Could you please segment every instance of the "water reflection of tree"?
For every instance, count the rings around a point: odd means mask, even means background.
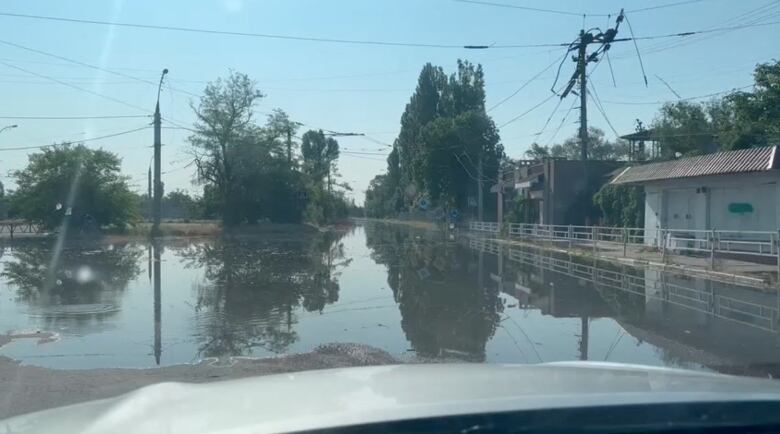
[[[73,321],[79,322],[90,318],[108,315],[118,310],[119,300],[129,281],[136,277],[140,271],[138,260],[143,253],[140,247],[133,245],[71,245],[64,248],[54,269],[50,269],[53,251],[49,245],[37,244],[23,244],[13,247],[10,260],[4,263],[2,275],[15,290],[17,298],[39,311],[48,320],[59,321],[69,318]],[[69,306],[84,306],[91,305],[83,309],[68,309]]]
[[[478,258],[477,254],[458,244],[445,242],[440,233],[434,232],[426,233],[400,226],[370,225],[366,227],[367,245],[373,250],[372,259],[388,266],[388,284],[392,289],[402,316],[402,328],[416,353],[424,357],[455,357],[477,361],[484,360],[487,341],[492,337],[499,322],[502,305],[496,289],[477,281]]]
[[[283,352],[299,338],[293,327],[293,311],[298,305],[309,311],[321,311],[325,306],[338,301],[339,285],[339,269],[345,265],[343,246],[340,242],[341,234],[327,232],[302,241],[272,242],[257,239],[231,240],[217,240],[194,245],[180,253],[187,261],[188,267],[204,269],[205,281],[197,286],[197,310],[202,320],[199,334],[201,355],[206,357],[247,355],[257,348],[277,353]]]

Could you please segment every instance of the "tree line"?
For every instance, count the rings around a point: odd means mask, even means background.
[[[720,98],[715,97],[702,102],[683,99],[664,103],[647,128],[639,124],[636,129],[649,132],[658,144],[657,155],[629,155],[628,145],[626,141],[619,139],[613,142],[604,139],[604,132],[596,128],[589,128],[589,153],[594,160],[645,160],[649,159],[666,160],[715,152],[766,146],[776,143],[780,135],[780,60],[756,65],[754,72],[754,83],[751,90],[739,90],[731,92]],[[577,159],[579,154],[579,141],[575,136],[559,144],[543,146],[533,142],[526,154],[529,158],[560,158]]]
[[[416,88],[401,117],[401,129],[387,160],[387,172],[372,179],[366,192],[365,209],[368,216],[382,217],[413,210],[437,210],[443,213],[460,212],[476,213],[476,201],[480,193],[487,199],[485,209],[490,211],[489,178],[494,178],[504,154],[497,128],[485,108],[484,74],[481,66],[458,60],[456,73],[447,75],[442,68],[428,63],[422,68]]]
[[[228,76],[208,83],[199,102],[191,105],[196,118],[189,137],[189,154],[196,172],[193,182],[202,189],[201,195],[192,195],[180,190],[167,192],[162,205],[168,216],[196,219],[221,219],[225,226],[234,226],[267,221],[285,223],[310,222],[322,225],[345,217],[354,204],[346,195],[350,185],[337,182],[339,175],[336,169],[339,155],[339,143],[321,130],[310,130],[298,136],[301,124],[292,121],[287,113],[276,108],[262,123],[255,119],[255,106],[264,96],[247,74],[232,72]],[[114,153],[101,149],[92,149],[80,144],[60,143],[30,154],[26,168],[11,172],[18,188],[3,195],[2,202],[9,217],[26,219],[54,228],[66,221],[74,226],[122,227],[139,222],[150,208],[148,196],[134,193],[129,184],[130,178],[121,172],[121,159]]]
[[[497,181],[499,167],[512,168],[512,160],[505,157],[497,129],[485,109],[484,75],[481,67],[459,60],[457,71],[449,76],[440,67],[427,64],[422,68],[416,88],[401,117],[401,129],[387,160],[387,171],[373,178],[366,192],[365,213],[372,217],[387,217],[417,210],[459,211],[473,217],[480,179],[484,197],[485,219],[490,219],[497,198],[487,190]],[[645,148],[645,154],[631,153],[628,141],[618,138],[609,141],[602,129],[589,127],[589,155],[592,160],[631,161],[665,160],[714,152],[772,145],[780,139],[780,60],[756,65],[753,89],[736,91],[702,102],[682,99],[664,104],[646,128],[639,123],[637,130],[650,132],[658,145],[655,153]],[[606,186],[593,199],[604,215],[604,224],[622,226],[641,226],[643,222],[643,193],[641,188],[628,186],[616,187]],[[525,158],[540,160],[547,158],[580,159],[580,141],[576,135],[555,144],[543,145],[533,142],[525,154]],[[533,214],[520,211],[524,205],[519,197],[517,203],[509,204],[505,218],[519,222]]]

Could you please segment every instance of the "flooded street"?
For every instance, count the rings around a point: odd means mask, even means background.
[[[765,376],[779,374],[780,346],[778,339],[778,297],[774,291],[572,258],[527,247],[504,247],[478,239],[447,240],[442,233],[403,226],[370,223],[341,233],[320,234],[304,241],[222,240],[172,240],[155,247],[145,242],[71,247],[63,252],[55,274],[45,272],[53,256],[47,244],[21,243],[3,248],[0,294],[0,331],[43,331],[55,333],[54,339],[15,339],[0,348],[0,354],[30,365],[59,369],[144,368],[194,363],[210,357],[228,365],[232,356],[263,357],[308,352],[322,344],[336,342],[361,343],[384,350],[401,361],[456,361],[526,363],[581,360],[633,363]]]

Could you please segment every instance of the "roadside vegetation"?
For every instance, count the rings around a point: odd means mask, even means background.
[[[356,207],[346,194],[352,187],[340,181],[336,167],[339,154],[339,142],[320,130],[310,130],[298,135],[301,124],[293,122],[283,110],[275,110],[263,121],[255,120],[254,111],[263,94],[246,74],[232,72],[227,76],[207,84],[200,102],[191,106],[197,118],[189,138],[191,161],[196,173],[192,183],[201,189],[201,194],[195,195],[179,190],[168,192],[163,199],[163,219],[177,219],[192,226],[185,228],[169,228],[171,233],[213,233],[213,228],[198,228],[197,220],[219,220],[225,229],[264,222],[325,225],[346,218]],[[149,195],[134,193],[129,184],[129,178],[121,173],[121,159],[112,152],[87,148],[81,144],[62,143],[53,145],[30,155],[28,166],[12,173],[18,187],[1,198],[7,217],[25,219],[54,229],[65,223],[80,230],[117,230],[132,234],[146,227],[141,222],[149,218],[151,207]]]
[[[496,197],[488,191],[498,178],[498,166],[510,168],[513,162],[504,155],[497,131],[484,106],[484,77],[481,67],[459,61],[458,71],[448,77],[440,67],[426,64],[421,71],[417,87],[401,118],[401,130],[387,159],[387,171],[373,178],[366,193],[365,212],[369,217],[390,218],[399,215],[432,210],[474,217],[477,180],[482,179],[485,219],[491,219]],[[658,153],[650,155],[648,144],[645,155],[630,155],[628,142],[622,139],[608,140],[603,130],[589,127],[589,153],[591,159],[618,161],[633,164],[666,160],[715,152],[773,145],[780,141],[780,60],[757,65],[754,72],[754,85],[703,101],[681,99],[664,104],[649,125],[637,124],[637,131],[652,131],[658,142]],[[641,187],[605,185],[592,201],[602,211],[604,224],[615,226],[643,226],[644,193]],[[578,137],[570,137],[554,144],[531,143],[525,157],[533,161],[547,158],[580,159],[580,146]],[[535,222],[537,218],[521,196],[513,203],[507,204],[505,216],[510,222]]]

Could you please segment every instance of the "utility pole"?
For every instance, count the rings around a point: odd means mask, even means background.
[[[478,221],[484,221],[483,206],[483,190],[482,186],[483,170],[483,162],[482,155],[481,152],[478,158],[477,177],[477,185],[478,217]]]
[[[579,77],[580,91],[580,127],[579,131],[581,160],[585,161],[588,160],[588,138],[587,115],[587,83],[586,64],[587,66],[586,52],[587,44],[584,29],[580,34],[580,41],[577,62],[578,60],[577,70]]]
[[[159,99],[164,76],[168,73],[168,69],[163,69],[159,82],[158,91],[153,123],[154,123],[154,183],[153,216],[153,222],[151,234],[154,238],[161,235],[160,228],[162,199],[163,191],[163,186],[161,178],[161,119]]]
[[[599,56],[606,56],[618,32],[619,25],[625,19],[622,9],[616,20],[615,28],[610,28],[605,31],[594,34],[589,31],[581,30],[578,40],[570,45],[568,51],[571,52],[576,50],[577,54],[572,60],[576,62],[577,66],[575,71],[561,95],[561,99],[566,98],[569,93],[578,93],[573,90],[575,85],[579,84],[578,91],[580,99],[580,127],[579,131],[580,147],[580,154],[583,161],[588,159],[588,149],[589,143],[587,113],[587,64],[601,60]],[[602,45],[588,56],[587,48],[591,44],[600,44]]]
[[[288,124],[286,134],[287,132],[287,156],[288,164],[292,165],[292,126]]]
[[[152,177],[152,171],[151,164],[148,170],[148,201],[149,205],[148,210],[149,214],[148,215],[150,220],[152,219],[153,211],[153,189],[152,184],[153,186]]]
[[[500,226],[503,222],[503,200],[504,202],[503,193],[503,169],[501,168],[499,162],[498,180],[497,187],[498,185],[497,198],[497,222]]]

